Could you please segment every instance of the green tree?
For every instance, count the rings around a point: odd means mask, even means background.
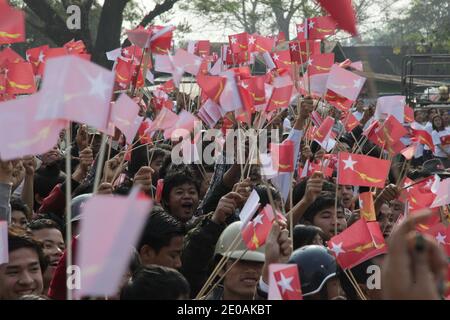
[[[413,0],[410,6],[408,7],[403,16],[397,17],[387,16],[382,29],[378,29],[374,31],[371,39],[373,43],[376,43],[398,47],[407,46],[413,48],[419,52],[432,51],[446,51],[450,50],[450,2],[439,0]]]
[[[60,46],[72,39],[83,40],[88,50],[92,55],[92,61],[107,67],[112,67],[111,63],[107,59],[105,53],[120,46],[124,21],[128,20],[140,21],[139,25],[146,27],[156,18],[172,9],[179,0],[159,0],[150,12],[142,12],[142,9],[135,0],[104,0],[102,6],[98,0],[13,0],[12,4],[20,7],[26,12],[27,32],[27,37],[31,37],[30,42],[35,46],[40,44],[49,43]],[[71,5],[77,5],[81,10],[81,28],[73,30],[68,29],[66,21],[69,16],[66,9]]]
[[[311,17],[324,14],[317,2],[310,0],[191,0],[182,7],[203,16],[212,22],[224,25],[238,32],[243,31],[251,33],[257,32],[264,33],[280,31],[284,32],[286,36],[291,35],[290,31],[294,31],[294,23],[299,23],[306,17]],[[359,24],[364,23],[370,16],[370,7],[378,3],[391,3],[395,0],[355,0],[353,1]]]

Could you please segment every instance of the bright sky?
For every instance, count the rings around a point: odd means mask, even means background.
[[[189,22],[191,26],[192,32],[183,34],[175,33],[175,41],[186,40],[195,40],[208,39],[214,42],[221,42],[228,41],[227,35],[241,31],[226,28],[222,25],[210,23],[205,17],[198,16],[191,12],[182,11],[178,9],[178,5],[174,5],[173,14],[167,17],[169,21],[164,23],[176,25],[185,21]],[[410,4],[412,0],[397,0],[393,6],[384,11],[380,7],[374,6],[369,10],[375,14],[363,25],[358,28],[363,38],[366,30],[375,27],[380,27],[383,16],[387,10],[391,15],[398,16],[402,14],[404,8]],[[149,11],[154,7],[156,1],[150,0],[134,0],[135,2],[139,3],[141,7]],[[98,0],[101,4],[103,0]],[[134,26],[124,26],[130,28]],[[156,22],[161,23],[159,19]],[[297,21],[293,21],[294,24]]]

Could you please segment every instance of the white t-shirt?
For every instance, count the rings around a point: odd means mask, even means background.
[[[442,145],[441,138],[448,136],[450,136],[450,131],[447,127],[446,129],[438,132],[438,131],[433,130],[432,135],[433,142],[435,146],[435,150],[434,155],[438,157],[447,157],[447,156],[442,150],[436,146],[440,145],[447,153],[450,153],[450,144]]]

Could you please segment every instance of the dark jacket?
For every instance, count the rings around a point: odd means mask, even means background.
[[[195,297],[206,281],[210,273],[210,268],[213,262],[215,247],[220,235],[225,228],[225,225],[219,225],[210,220],[211,215],[206,215],[197,221],[197,223],[188,233],[185,238],[185,243],[182,255],[182,264],[181,273],[185,276],[189,283],[191,288],[191,295]]]

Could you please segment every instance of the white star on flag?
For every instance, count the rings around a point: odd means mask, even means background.
[[[262,219],[262,215],[258,214],[255,218],[254,217],[253,224],[255,228],[258,224],[263,224]]]
[[[42,50],[39,55],[38,60],[41,64],[42,62],[43,64],[45,56]]]
[[[26,60],[29,61],[30,61],[30,54],[28,53],[26,53]]]
[[[445,245],[445,240],[447,236],[442,234],[439,232],[435,238],[438,243],[444,245]]]
[[[237,40],[235,37],[231,37],[231,39],[230,40],[232,44],[236,44]]]
[[[294,291],[294,290],[291,285],[292,280],[293,282],[294,277],[285,278],[284,274],[281,271],[280,274],[281,280],[277,282],[277,284],[281,289],[283,294],[287,291]]]
[[[90,90],[89,95],[96,95],[100,97],[100,98],[104,100],[108,98],[107,95],[111,87],[108,83],[105,82],[101,74],[99,74],[96,78],[92,78],[88,75],[88,80],[90,83]]]
[[[256,38],[255,39],[252,35],[249,39],[249,44],[255,44]]]
[[[242,81],[241,86],[242,88],[247,89],[248,89],[249,85],[243,82]]]
[[[273,60],[276,61],[280,60],[279,59],[279,55],[275,53],[273,56]]]
[[[335,254],[337,258],[341,253],[345,253],[345,252],[342,248],[343,242],[341,242],[338,244],[336,244],[332,242],[332,247],[331,249]]]
[[[315,22],[314,21],[310,21],[309,24],[309,29],[313,29],[314,27]]]
[[[358,161],[354,161],[351,157],[350,155],[349,158],[347,160],[343,160],[343,161],[345,165],[344,170],[348,168],[351,168],[349,169],[354,170],[354,164],[358,163],[356,162]]]
[[[403,186],[404,190],[405,188],[407,192],[411,191],[409,190],[412,184],[413,183],[407,183],[405,182]]]
[[[309,65],[312,65],[313,63],[313,59],[309,58],[307,61],[308,66]]]
[[[125,49],[123,53],[125,54],[123,55],[129,55],[129,53],[128,49]]]
[[[298,50],[297,49],[297,47],[295,43],[294,42],[291,46],[291,50],[294,51]]]
[[[297,33],[301,33],[304,32],[304,25],[298,25],[297,28]]]
[[[360,88],[362,84],[362,80],[360,79],[352,81],[354,82],[354,88]]]

